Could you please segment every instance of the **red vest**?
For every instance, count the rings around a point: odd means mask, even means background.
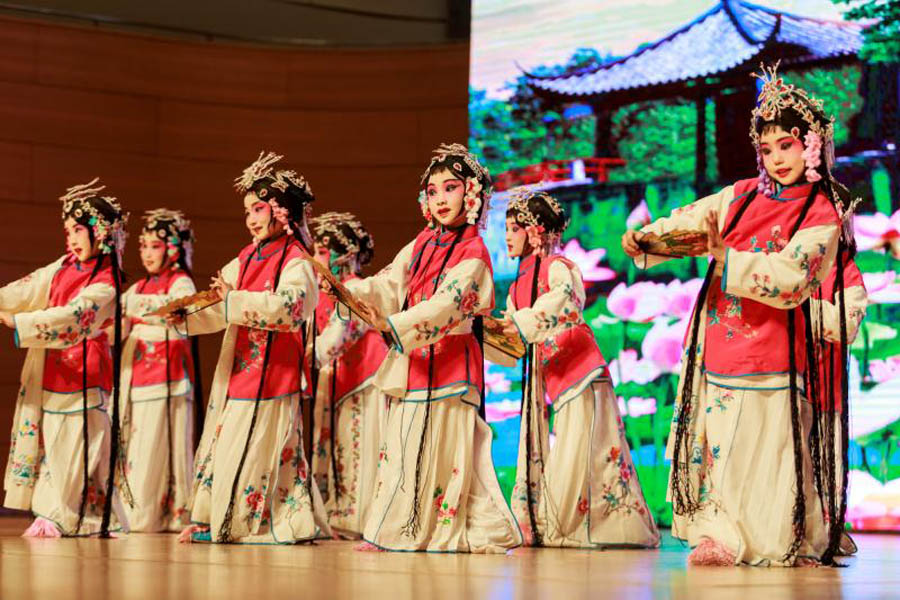
[[[166,341],[147,341],[139,338],[136,342],[132,373],[131,387],[142,387],[166,383]],[[168,381],[174,383],[193,376],[193,366],[189,341],[170,332],[168,344]],[[163,273],[147,277],[136,286],[135,294],[168,294],[173,284],[180,279],[189,275],[183,271],[175,268],[168,268]],[[140,317],[132,317],[132,325],[145,323]]]
[[[751,299],[724,294],[721,289],[721,278],[715,277],[711,282],[707,304],[707,322],[704,361],[705,368],[714,375],[739,376],[786,373],[790,370],[787,338],[787,310],[772,307]],[[772,198],[757,194],[733,230],[724,239],[727,246],[739,251],[776,253],[786,246],[813,184],[805,183],[784,188]],[[825,195],[818,194],[798,229],[839,224],[837,213]],[[757,179],[738,181],[734,187],[734,199],[730,205],[723,230],[729,226],[739,208],[757,185]],[[796,332],[794,343],[797,371],[805,371],[804,321],[801,309],[794,308]],[[814,263],[810,268],[810,276],[819,268]],[[791,294],[794,290],[782,290],[782,296]]]
[[[388,350],[383,338],[377,331],[369,329],[366,333],[343,352],[332,364],[334,371],[333,379],[329,380],[325,389],[332,400],[339,400],[360,387],[363,383],[374,375],[381,365]],[[323,331],[330,318],[335,306],[335,300],[328,294],[321,293],[319,297],[316,315],[317,325],[319,333]],[[351,275],[343,279],[344,282],[359,278],[355,275]],[[342,309],[342,314],[347,309]]]
[[[407,287],[408,309],[432,296],[439,273],[457,235],[461,236],[441,273],[441,281],[452,268],[464,260],[475,259],[482,261],[492,274],[492,265],[488,251],[475,226],[466,226],[461,230],[453,231],[425,228],[416,238],[409,268],[409,283]],[[441,390],[455,384],[466,383],[480,390],[483,383],[484,368],[482,350],[473,333],[447,335],[431,346],[433,350],[433,365],[431,383],[432,399],[441,399]],[[413,350],[410,355],[407,389],[413,391],[427,389],[429,380],[429,346]],[[492,309],[494,304],[492,295],[490,305],[485,311]]]
[[[97,273],[93,274],[98,258],[94,258],[82,263],[68,256],[54,276],[51,285],[48,308],[63,306],[76,297],[83,288],[91,284],[98,283],[114,286],[109,257],[103,257],[103,264]],[[62,349],[50,349],[46,350],[43,377],[43,387],[45,391],[68,394],[83,391],[83,343],[79,342],[68,348]],[[109,393],[112,388],[112,358],[108,340],[105,334],[87,340],[87,388],[100,388]],[[77,319],[79,329],[95,326],[96,312],[101,307],[93,306],[82,312]]]
[[[540,344],[538,348],[538,358],[541,366],[540,371],[544,384],[544,388],[553,403],[562,395],[602,368],[602,376],[609,377],[608,369],[590,327],[585,322],[564,330]],[[511,296],[517,310],[531,307],[532,286],[536,256],[532,255],[521,260],[516,279],[511,288]],[[549,291],[549,270],[553,262],[560,261],[571,268],[573,264],[562,256],[557,255],[542,258],[538,275],[536,299]]]
[[[239,326],[235,344],[233,366],[228,391],[228,398],[232,400],[253,400],[257,399],[269,335],[273,336],[261,399],[265,400],[277,398],[296,393],[300,390],[301,337],[298,332],[270,332],[266,330]],[[280,264],[282,270],[291,260],[302,257],[305,252],[295,240],[284,235],[275,240],[245,247],[239,255],[240,273],[235,289],[251,291],[274,291],[276,275]]]

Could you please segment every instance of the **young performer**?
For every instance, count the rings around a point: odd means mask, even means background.
[[[89,183],[72,187],[60,200],[68,253],[54,262],[0,289],[0,321],[15,330],[16,347],[28,348],[13,423],[11,446],[4,483],[6,507],[30,511],[37,517],[24,536],[47,537],[107,534],[110,526],[118,527],[116,516],[112,514],[112,475],[109,470],[110,456],[117,456],[118,412],[113,399],[113,425],[106,413],[108,396],[118,387],[119,335],[115,339],[115,351],[111,353],[105,328],[114,323],[119,333],[121,263],[127,218],[115,198],[98,195],[106,188],[95,179]]]
[[[319,331],[316,356],[322,369],[318,379],[319,388],[313,458],[313,470],[326,501],[325,506],[332,529],[346,536],[361,537],[374,493],[379,452],[386,413],[386,397],[372,382],[388,350],[381,335],[339,305],[328,294],[320,293],[316,314]],[[311,220],[315,244],[315,258],[344,283],[359,279],[362,267],[370,262],[374,254],[374,245],[371,235],[352,214],[328,212]]]
[[[835,452],[836,418],[847,419],[847,394],[838,392],[836,402],[821,402],[829,394],[818,385],[816,349],[820,347],[824,331],[810,315],[808,299],[831,269],[839,248],[850,240],[841,239],[841,217],[847,213],[830,174],[833,152],[833,121],[825,116],[821,102],[782,80],[772,69],[764,73],[758,106],[752,112],[751,138],[758,153],[759,177],[739,182],[682,208],[640,230],[660,234],[681,230],[707,230],[709,252],[714,259],[707,274],[687,336],[687,345],[668,450],[672,463],[669,492],[674,508],[673,534],[688,541],[693,548],[690,564],[790,565],[817,563],[831,564],[838,549],[846,506],[846,437]],[[665,259],[643,254],[638,244],[642,233],[629,230],[621,243],[639,266],[649,267]]]
[[[446,552],[502,552],[522,543],[521,535],[501,493],[491,461],[491,430],[478,413],[483,397],[483,354],[476,335],[480,316],[494,306],[491,261],[479,232],[490,194],[490,178],[486,169],[461,144],[439,146],[421,181],[425,194],[420,208],[429,225],[395,257],[391,264],[373,277],[349,282],[350,289],[367,303],[367,317],[393,338],[393,346],[375,377],[375,384],[392,399],[380,457],[375,495],[364,528],[362,549]]]
[[[508,333],[521,336],[528,348],[523,367],[522,421],[516,482],[512,496],[512,508],[529,545],[565,547],[656,547],[659,543],[658,531],[644,499],[631,457],[606,363],[582,314],[585,297],[583,280],[578,267],[559,253],[559,240],[568,223],[564,210],[554,198],[541,192],[522,191],[512,197],[507,210],[506,239],[509,257],[520,259],[516,279],[510,289],[507,305]],[[549,423],[545,397],[549,397],[554,409],[556,441],[551,450],[549,446]]]
[[[312,483],[304,453],[300,399],[304,345],[298,334],[316,307],[318,289],[314,272],[306,258],[313,247],[306,221],[313,194],[305,180],[292,171],[274,169],[281,156],[263,153],[236,181],[236,188],[243,196],[247,227],[254,240],[213,279],[213,287],[223,302],[187,316],[184,330],[192,335],[226,330],[209,399],[206,421],[197,453],[191,519],[196,524],[182,532],[181,541],[208,540],[216,542],[289,544],[330,535],[318,489]]]
[[[188,524],[187,510],[191,488],[193,444],[192,409],[194,364],[189,339],[167,325],[164,318],[147,314],[175,299],[197,293],[191,273],[194,236],[189,222],[180,211],[158,209],[146,212],[140,239],[140,256],[147,275],[124,294],[125,324],[128,331],[123,353],[120,400],[123,404],[123,440],[125,444],[125,469],[135,505],[125,508],[131,532],[179,531]]]

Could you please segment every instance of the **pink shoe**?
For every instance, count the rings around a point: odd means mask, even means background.
[[[689,566],[735,566],[735,555],[723,544],[710,538],[704,538],[694,549],[688,557],[687,561]]]
[[[210,530],[206,527],[205,527],[199,525],[193,524],[184,528],[178,535],[177,540],[180,543],[192,543],[194,533],[207,532]]]
[[[360,552],[384,552],[384,550],[366,541],[364,541],[354,546],[354,550]]]
[[[54,523],[49,520],[42,517],[37,517],[29,527],[25,531],[21,537],[47,538],[59,538],[63,536],[60,531]]]

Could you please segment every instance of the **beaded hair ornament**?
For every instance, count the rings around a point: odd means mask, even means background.
[[[507,212],[515,213],[515,220],[525,227],[529,243],[532,247],[549,253],[559,245],[562,234],[568,226],[569,222],[562,207],[555,198],[544,192],[537,191],[527,188],[520,188],[511,191]],[[535,201],[543,204],[554,214],[565,218],[561,227],[552,230],[541,223],[540,215],[532,211],[530,205]]]
[[[182,211],[163,208],[147,211],[143,216],[144,223],[142,234],[152,235],[166,243],[166,254],[169,259],[176,258],[179,252],[183,252],[185,263],[190,270],[193,265],[193,246],[196,239],[192,229],[190,221],[186,219]]]
[[[99,196],[99,193],[105,189],[106,185],[98,185],[100,179],[96,177],[88,183],[73,186],[67,189],[66,194],[60,197],[62,204],[62,218],[72,217],[77,220],[87,215],[87,224],[91,227],[94,237],[98,241],[101,254],[111,254],[114,250],[121,266],[127,233],[125,229],[129,215],[124,213],[116,198],[109,196]],[[105,202],[117,216],[111,221],[89,202],[95,198]]]
[[[817,168],[821,165],[824,147],[825,171],[829,174],[834,161],[834,118],[825,115],[824,102],[810,95],[807,91],[785,82],[777,73],[779,62],[769,68],[761,64],[762,73],[752,75],[762,82],[762,87],[751,116],[750,136],[757,153],[757,162],[760,175],[759,184],[759,192],[770,197],[774,192],[774,185],[764,167],[760,149],[761,142],[758,127],[760,123],[776,120],[784,110],[793,110],[810,128],[803,139],[804,148],[803,155],[806,168],[805,175],[809,182],[819,181],[822,177]],[[790,133],[799,139],[800,131],[795,126]]]
[[[802,154],[806,169],[804,174],[808,182],[819,182],[823,176],[818,170],[824,158],[825,175],[835,184],[841,187],[831,174],[834,161],[834,117],[826,114],[823,100],[810,95],[807,91],[785,82],[777,73],[780,61],[770,67],[760,64],[762,73],[752,75],[762,82],[762,87],[752,114],[750,130],[750,136],[757,153],[757,162],[759,174],[758,192],[770,197],[774,192],[774,185],[765,168],[760,150],[761,141],[758,127],[760,123],[776,120],[784,110],[793,110],[810,127],[803,140],[804,150]],[[834,204],[842,223],[842,235],[845,240],[852,240],[851,217],[862,198],[854,198],[846,207],[837,199]],[[800,131],[795,127],[789,133],[799,139]]]
[[[420,179],[420,184],[425,187],[432,169],[437,165],[442,165],[452,172],[455,176],[464,181],[465,187],[464,206],[467,223],[483,229],[485,224],[489,206],[489,201],[492,191],[491,179],[488,169],[480,164],[477,158],[464,145],[457,143],[443,144],[433,151],[433,156],[427,168]],[[419,201],[423,215],[428,221],[431,227],[435,226],[434,220],[428,208],[427,198],[423,191],[419,196]],[[464,172],[462,164],[465,164],[474,176]]]
[[[345,253],[336,259],[335,264],[341,264],[346,263],[363,254],[371,255],[374,250],[374,241],[371,235],[356,217],[350,213],[328,212],[311,219],[310,224],[316,239],[321,240],[327,237],[333,237],[346,249]],[[349,228],[354,233],[354,239],[350,239],[342,226]]]
[[[267,202],[272,210],[273,217],[283,225],[287,234],[291,236],[295,233],[290,223],[290,212],[288,208],[280,204],[272,190],[285,194],[292,186],[298,188],[300,192],[312,198],[313,194],[310,186],[304,178],[292,170],[275,170],[274,165],[281,160],[284,156],[269,152],[261,151],[256,161],[246,168],[239,177],[235,178],[234,186],[237,191],[245,194],[251,191],[255,192],[260,200]],[[303,209],[308,216],[311,212],[311,207],[307,203]]]

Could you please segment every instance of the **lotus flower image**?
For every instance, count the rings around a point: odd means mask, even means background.
[[[600,248],[589,250],[584,250],[577,239],[572,239],[563,247],[562,252],[566,257],[577,265],[582,274],[583,279],[587,282],[609,281],[616,277],[616,273],[612,270],[606,267],[600,266],[600,262],[606,254],[606,249]]]
[[[618,385],[622,383],[633,382],[643,385],[651,382],[661,375],[662,371],[653,361],[646,358],[638,359],[638,352],[633,349],[625,349],[620,352],[618,358],[612,360],[609,365],[610,372],[614,385]]]
[[[887,271],[883,272],[867,272],[862,274],[870,305],[871,304],[900,303],[900,284],[897,283],[896,273],[893,271]]]
[[[665,285],[647,281],[648,282],[638,282],[630,286],[623,282],[617,285],[610,293],[607,300],[607,309],[622,321],[648,322],[664,313],[668,307],[668,297]]]
[[[900,258],[900,209],[889,217],[881,212],[870,215],[858,215],[854,217],[854,234],[859,250],[873,250],[883,252],[887,250],[896,258]]]
[[[689,319],[683,319],[670,325],[661,320],[655,323],[643,340],[641,350],[643,356],[650,359],[665,373],[679,373],[681,359],[683,351],[683,340]]]

